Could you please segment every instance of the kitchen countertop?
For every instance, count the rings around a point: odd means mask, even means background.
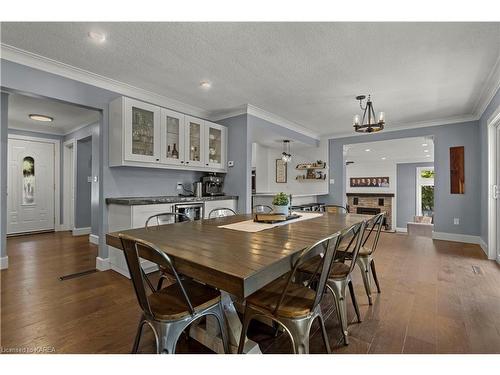
[[[188,197],[176,196],[162,196],[140,197],[126,197],[110,198],[106,198],[106,204],[110,204],[125,205],[129,206],[136,205],[161,204],[171,203],[190,202],[202,202],[206,201],[229,200],[237,200],[238,196],[225,195],[221,196],[212,196],[196,197],[192,196]]]

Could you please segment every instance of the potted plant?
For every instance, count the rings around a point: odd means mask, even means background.
[[[289,199],[288,195],[282,192],[276,194],[273,199],[273,204],[274,208],[273,209],[274,213],[281,214],[283,214],[287,216],[289,215]]]

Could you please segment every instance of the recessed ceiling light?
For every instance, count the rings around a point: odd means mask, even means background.
[[[365,152],[370,152],[372,150],[370,149],[365,149]]]
[[[203,89],[207,90],[211,88],[212,83],[210,81],[206,80],[202,80],[201,82],[200,80],[200,87]]]
[[[425,147],[429,145],[426,143],[422,143],[422,147],[423,146]]]
[[[99,43],[103,43],[106,39],[106,35],[102,33],[94,31],[90,31],[88,34],[88,37],[95,41]]]
[[[425,153],[428,153],[430,151],[428,150],[424,150]]]
[[[385,157],[380,158],[383,160],[384,160],[388,159]]]
[[[52,117],[44,115],[36,114],[29,114],[29,118],[36,121],[47,122],[52,122],[54,119]]]
[[[430,155],[428,154],[426,155],[424,156],[426,157],[430,157]]]

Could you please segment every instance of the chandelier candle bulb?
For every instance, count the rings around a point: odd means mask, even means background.
[[[384,122],[385,120],[385,112],[379,112],[378,121],[379,122]]]
[[[353,125],[360,125],[360,117],[359,115],[355,115],[353,119]]]

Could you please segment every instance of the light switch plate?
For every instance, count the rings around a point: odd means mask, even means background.
[[[335,181],[334,179],[331,179],[329,180],[331,185],[333,185]]]
[[[456,218],[455,216],[454,221],[454,225],[459,225],[460,223],[460,222],[459,218]]]
[[[92,183],[93,179],[92,176],[88,176],[87,178],[87,182],[89,183]]]

